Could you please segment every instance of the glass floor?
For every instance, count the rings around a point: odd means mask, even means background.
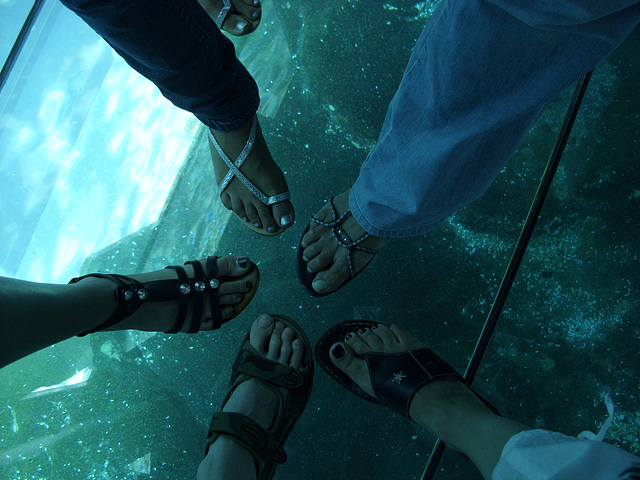
[[[297,213],[298,223],[278,238],[254,236],[219,204],[203,128],[192,116],[171,106],[151,84],[131,70],[92,30],[54,0],[45,0],[0,93],[0,275],[34,281],[63,283],[80,274],[94,271],[128,273],[151,270],[212,254],[246,253],[261,267],[260,291],[245,312],[218,332],[192,336],[128,332],[100,333],[56,344],[0,370],[0,479],[194,479],[210,419],[222,400],[239,341],[259,312],[279,312],[298,320],[314,343],[331,324],[356,317],[403,324],[462,372],[466,367],[508,262],[566,110],[572,89],[559,96],[546,110],[487,194],[427,235],[391,242],[358,279],[329,298],[315,299],[302,290],[295,272],[295,251],[308,217],[329,197],[345,190],[355,179],[360,165],[374,144],[386,110],[415,41],[437,2],[277,2],[265,1],[262,26],[251,36],[237,41],[238,54],[259,82],[263,101],[260,121],[271,151],[287,175]],[[615,420],[606,440],[637,454],[640,450],[640,267],[640,31],[636,30],[612,56],[596,69],[526,255],[474,386],[506,415],[533,426],[575,435],[585,430],[597,431],[608,415],[602,397],[607,392],[616,404]],[[286,444],[290,460],[275,473],[278,479],[421,479],[436,438],[387,409],[368,404],[338,386],[318,368],[311,402]],[[0,62],[7,58],[33,2],[0,1]],[[447,451],[434,478],[442,479],[480,479],[471,462]]]

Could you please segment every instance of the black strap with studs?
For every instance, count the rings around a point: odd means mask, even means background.
[[[222,319],[219,298],[219,290],[220,282],[217,276],[217,256],[209,256],[207,259],[207,264],[208,286],[211,290],[209,295],[211,311],[211,317],[213,321],[213,329],[219,329],[222,324]]]
[[[192,297],[194,301],[191,324],[188,333],[195,333],[199,331],[202,321],[204,307],[205,295],[209,294],[214,329],[220,328],[222,321],[219,305],[219,295],[218,290],[220,283],[217,277],[217,257],[211,255],[207,260],[207,271],[206,275],[200,262],[190,261],[185,263],[192,265],[194,269],[194,278],[190,279],[182,266],[169,266],[165,268],[176,271],[178,279],[152,281],[147,283],[142,283],[125,275],[93,273],[72,279],[69,284],[76,283],[85,278],[92,277],[108,279],[116,284],[116,296],[117,306],[115,311],[107,320],[97,327],[83,332],[77,335],[81,336],[107,329],[120,322],[137,311],[144,302],[152,302],[178,301],[179,305],[176,319],[172,328],[164,333],[177,333],[181,331],[186,319],[189,301]]]

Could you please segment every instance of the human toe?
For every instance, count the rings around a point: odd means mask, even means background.
[[[285,327],[281,322],[276,321],[270,338],[268,347],[267,358],[274,361],[279,361],[280,354],[280,350],[282,345],[282,334]]]
[[[328,269],[322,270],[317,274],[312,283],[312,286],[315,291],[319,293],[327,293],[335,291],[343,284],[347,277],[342,270],[339,265],[334,264]],[[311,262],[309,262],[307,270],[311,270],[311,273],[316,270]]]
[[[281,335],[281,342],[280,353],[279,357],[277,361],[283,364],[287,364],[290,362],[292,351],[292,343],[295,338],[295,333],[293,329],[286,327],[283,331]]]
[[[357,332],[349,332],[344,339],[344,343],[348,345],[353,351],[356,355],[360,355],[364,353],[368,353],[373,351],[374,349],[369,345],[359,336]]]
[[[247,209],[244,204],[239,198],[235,197],[231,197],[228,193],[224,192],[221,197],[224,205],[243,221],[247,221],[249,217],[247,211]]]
[[[397,340],[398,345],[405,350],[424,347],[424,343],[418,340],[409,332],[403,327],[399,325],[395,324],[391,324],[389,327],[383,326],[389,330]],[[382,327],[380,331],[384,330]]]
[[[292,368],[298,369],[302,366],[302,362],[304,355],[304,344],[301,339],[296,338],[292,343],[292,353],[291,358],[289,364]]]
[[[249,20],[254,21],[260,18],[261,14],[261,10],[259,1],[247,0],[240,1],[234,2],[234,7],[240,15],[244,17]]]
[[[256,207],[261,227],[269,233],[275,233],[280,227],[277,225],[269,208],[261,204]]]
[[[343,342],[339,342],[332,346],[329,353],[330,358],[333,364],[347,375],[365,391],[373,396],[373,392],[370,381],[368,379],[368,368],[364,359],[358,356],[349,343]]]
[[[250,343],[260,354],[265,355],[268,351],[269,344],[275,323],[271,315],[263,314],[256,319],[252,325],[250,332]]]
[[[295,221],[295,212],[292,203],[287,200],[286,201],[278,202],[273,205],[272,210],[273,216],[276,222],[280,227],[285,228],[290,227]]]
[[[383,340],[370,328],[361,327],[363,328],[358,329],[357,333],[360,339],[375,351],[379,351],[384,345]]]
[[[217,275],[220,277],[241,277],[248,273],[253,264],[247,256],[241,255],[228,255],[230,256],[219,257],[217,260]],[[246,279],[250,281],[253,279]]]

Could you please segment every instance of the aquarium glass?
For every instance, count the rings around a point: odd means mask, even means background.
[[[296,276],[296,250],[308,219],[331,197],[350,187],[376,138],[415,41],[439,2],[264,2],[262,24],[253,35],[234,40],[238,55],[259,83],[261,94],[260,123],[272,154],[285,173],[297,212],[297,223],[277,238],[255,235],[224,208],[219,200],[204,127],[190,114],[173,107],[152,84],[132,70],[99,36],[58,2],[46,0],[0,96],[0,276],[57,284],[89,272],[130,274],[158,269],[214,254],[245,253],[261,268],[260,290],[244,312],[220,330],[196,335],[118,331],[71,338],[0,369],[0,478],[10,480],[45,479],[160,479],[195,478],[211,418],[226,394],[231,366],[251,323],[261,312],[282,313],[299,322],[314,345],[325,330],[341,320],[364,319],[404,325],[462,373],[466,368],[510,258],[568,106],[573,86],[552,101],[487,193],[428,234],[390,242],[359,278],[326,299],[309,296]],[[636,31],[595,72],[535,231],[474,387],[510,418],[575,436],[583,430],[597,431],[608,416],[602,397],[608,393],[617,407],[607,441],[639,453],[640,278],[640,145],[640,32]],[[316,368],[313,394],[305,412],[285,444],[289,460],[275,472],[279,479],[420,479],[436,439],[430,433],[385,408],[360,400]],[[0,0],[0,56],[6,57],[32,4]],[[470,461],[447,449],[435,479],[481,479]]]

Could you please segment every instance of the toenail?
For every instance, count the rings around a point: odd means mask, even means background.
[[[240,257],[236,259],[236,261],[237,265],[242,268],[246,268],[248,265],[248,258],[246,257]]]
[[[281,217],[280,222],[282,226],[287,226],[291,224],[292,223],[292,219],[290,215],[286,215]]]
[[[241,220],[245,222],[248,222],[249,221],[247,217],[245,216],[240,218],[242,219]]]
[[[341,344],[340,346],[339,344],[335,346],[332,351],[333,356],[338,359],[342,358],[344,356],[345,352],[345,351]]]
[[[253,0],[253,4],[256,5],[260,4],[259,3],[259,0]]]
[[[244,285],[247,290],[249,290],[251,287],[251,282],[247,281]]]
[[[238,30],[242,30],[246,27],[247,23],[243,21],[241,21],[236,24],[236,29]]]
[[[352,337],[353,335],[352,333],[348,333],[345,337],[345,341],[349,341]]]
[[[251,15],[254,19],[258,17],[258,12],[253,11]]]
[[[255,222],[254,221],[253,226],[258,227],[260,227],[260,223],[259,222]]]
[[[268,233],[269,232],[271,232],[275,231],[275,227],[271,226],[267,228]]]
[[[378,324],[373,324],[371,327],[372,330],[378,328]]]
[[[258,323],[260,327],[267,328],[271,326],[273,322],[272,318],[268,316],[262,316],[258,318]]]
[[[323,292],[327,290],[328,286],[326,282],[322,280],[316,280],[312,282],[312,287],[318,292]],[[314,273],[312,272],[308,269],[310,273]]]
[[[366,329],[364,328],[360,328],[358,331],[359,334],[364,334],[366,331]]]

